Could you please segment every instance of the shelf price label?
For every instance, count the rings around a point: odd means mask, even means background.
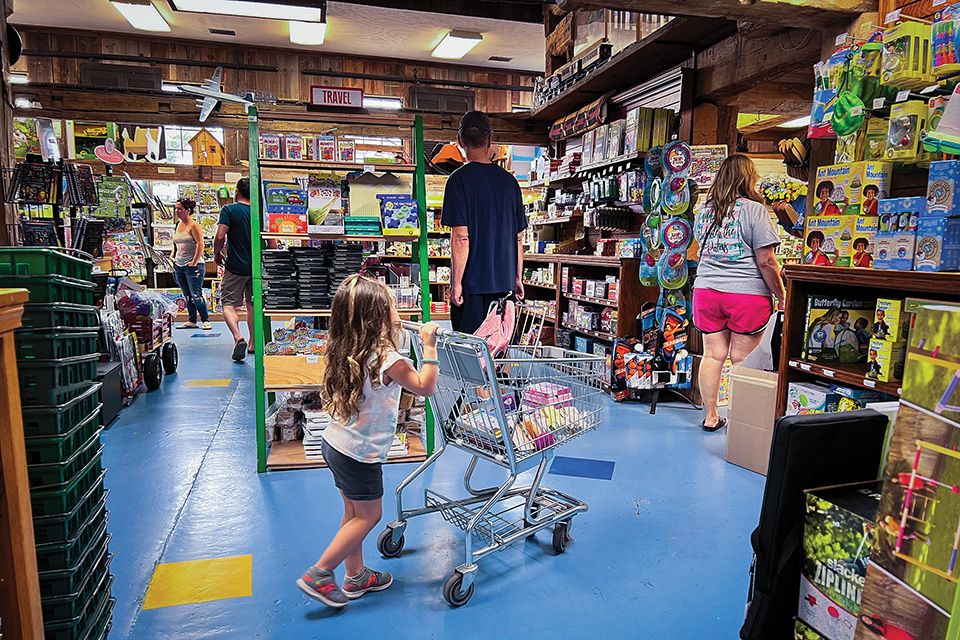
[[[811,371],[812,367],[808,364],[800,363],[799,366],[802,370],[807,371]]]
[[[822,369],[822,375],[832,378],[835,376],[835,372],[832,370],[826,369]]]
[[[309,364],[319,364],[319,356],[306,356],[306,363]]]
[[[874,98],[872,108],[875,110],[883,109],[885,105],[885,97]]]
[[[364,164],[363,167],[363,171],[366,173],[375,173],[376,171],[375,165],[371,164]]]
[[[909,90],[903,90],[898,92],[896,98],[896,102],[903,102],[908,99],[910,94]]]
[[[864,109],[862,105],[858,105],[851,108],[850,113],[853,116],[859,116],[863,114]]]
[[[884,20],[884,24],[888,24],[895,21],[899,20],[901,13],[901,9],[897,9],[887,13]]]
[[[844,44],[848,35],[848,32],[843,32],[837,36],[835,40],[835,44],[836,46],[840,46]]]
[[[866,386],[870,388],[874,388],[876,387],[876,383],[874,380],[866,379],[866,377],[863,381],[864,386]]]

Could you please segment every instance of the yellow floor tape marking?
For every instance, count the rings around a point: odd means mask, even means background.
[[[148,589],[143,607],[143,610],[241,597],[252,596],[252,555],[237,556],[172,563],[158,564]]]
[[[228,387],[231,383],[233,379],[194,379],[192,380],[188,380],[185,385],[187,387]]]

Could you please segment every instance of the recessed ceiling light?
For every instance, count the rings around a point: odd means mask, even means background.
[[[806,127],[810,125],[811,121],[811,116],[803,116],[777,125],[777,127],[782,128],[793,128]]]
[[[171,6],[178,11],[272,19],[291,20],[309,22],[317,22],[322,20],[324,16],[325,2],[316,0],[288,0],[284,2],[258,2],[251,0],[169,0]]]
[[[306,45],[320,45],[324,43],[327,22],[313,22],[289,21],[289,22],[289,37],[291,42],[295,44]]]
[[[29,80],[27,74],[22,74],[12,73],[9,78],[8,82],[11,84],[15,84],[22,85],[28,84]]]
[[[460,31],[455,30],[448,33],[433,51],[431,55],[435,57],[449,59],[461,59],[471,50],[481,42],[483,37],[482,34],[476,32]]]
[[[158,32],[170,32],[171,28],[150,0],[111,0],[112,4],[135,29]]]

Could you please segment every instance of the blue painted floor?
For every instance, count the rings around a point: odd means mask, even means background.
[[[394,573],[395,583],[389,590],[365,596],[336,612],[303,596],[293,582],[317,558],[338,527],[343,507],[326,469],[256,474],[253,365],[231,363],[232,339],[223,325],[218,323],[219,338],[193,337],[190,331],[176,332],[181,368],[152,393],[141,393],[104,435],[114,572],[117,603],[111,638],[279,638],[346,638],[372,630],[390,640],[470,637],[555,638],[562,623],[565,638],[733,639],[742,624],[750,558],[749,534],[757,522],[764,478],[723,461],[725,434],[703,434],[698,412],[662,404],[651,417],[647,405],[608,403],[603,428],[570,442],[557,455],[616,463],[610,480],[581,477],[577,470],[604,477],[593,463],[573,463],[574,474],[548,474],[543,483],[587,501],[591,509],[573,520],[572,541],[563,555],[553,555],[549,532],[481,560],[474,597],[461,609],[451,609],[440,594],[445,580],[463,559],[461,532],[436,515],[410,520],[404,551],[398,559],[382,560],[375,550],[376,529],[365,547],[367,565]],[[155,609],[141,610],[156,564],[251,554],[253,596]],[[450,450],[421,481],[445,495],[459,495],[467,455]],[[385,486],[393,489],[414,465],[385,465]],[[185,388],[188,379],[233,378],[229,387]],[[481,464],[475,485],[502,479],[501,469]],[[391,491],[384,503],[385,522],[395,518]]]

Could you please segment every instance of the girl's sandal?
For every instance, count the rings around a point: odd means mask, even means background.
[[[193,323],[185,322],[177,327],[177,329],[196,329],[200,327],[198,325]]]

